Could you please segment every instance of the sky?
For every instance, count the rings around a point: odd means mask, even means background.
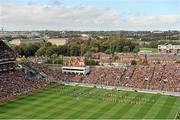
[[[85,31],[114,30],[180,30],[180,0],[0,0],[0,27],[4,27],[5,30],[78,30]]]

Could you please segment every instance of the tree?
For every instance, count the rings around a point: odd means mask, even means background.
[[[102,41],[102,44],[100,44],[100,50],[101,52],[105,52],[109,47],[109,41],[107,39],[106,41]]]
[[[19,56],[20,55],[21,56],[22,49],[18,46],[14,45],[16,46],[12,46],[13,51]]]
[[[128,46],[124,46],[123,48],[123,52],[129,52],[130,51]]]
[[[84,55],[87,49],[87,46],[85,44],[81,44],[80,47],[80,52],[81,56]]]
[[[40,47],[40,44],[36,43],[37,44],[33,44],[27,45],[27,52],[26,50],[27,56],[34,56],[36,52]]]
[[[21,51],[20,55],[23,56],[27,57],[28,55],[27,49],[27,45],[25,44],[20,44],[19,46],[21,50]]]
[[[46,54],[46,52],[47,48],[45,47],[41,47],[41,48],[37,50],[35,54],[38,56],[45,56]]]
[[[156,41],[152,41],[151,43],[150,41],[149,47],[152,48],[157,48],[159,43]]]
[[[19,58],[17,61],[19,65],[21,63],[27,61],[27,58],[23,57]]]
[[[37,55],[38,56],[46,55],[50,56],[53,54],[68,56],[82,56],[87,53],[85,52],[88,51],[95,53],[100,52],[101,52],[114,55],[115,52],[133,52],[131,51],[137,52],[138,50],[135,43],[131,42],[130,40],[126,40],[124,36],[120,34],[117,34],[112,37],[108,39],[100,40],[90,40],[86,41],[75,38],[70,39],[67,44],[60,46],[55,46],[50,43],[45,41],[40,43],[27,45],[26,44],[22,44],[19,46],[17,46],[13,47],[16,53],[17,53],[21,56],[25,56],[25,57]]]
[[[89,51],[87,51],[84,55],[85,58],[91,59],[92,57],[92,53]]]
[[[55,45],[48,47],[46,51],[48,57],[49,56],[53,56],[51,55],[56,54],[57,46]]]
[[[80,49],[79,45],[75,43],[71,43],[69,46],[69,55],[72,56],[79,56],[80,54]]]
[[[87,65],[98,65],[98,62],[97,62],[93,60],[87,60],[86,58],[85,63]]]
[[[98,47],[93,47],[89,50],[91,50],[91,52],[96,53],[99,51]]]
[[[135,47],[133,51],[134,53],[138,53],[140,50],[139,46],[135,46]]]
[[[132,60],[131,63],[131,65],[137,65],[137,61],[136,60]]]

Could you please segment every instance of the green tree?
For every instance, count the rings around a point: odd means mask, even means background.
[[[89,51],[87,51],[84,55],[85,58],[90,59],[92,58],[92,53]]]
[[[123,48],[123,52],[129,52],[130,50],[128,46],[124,46]]]
[[[131,63],[131,65],[137,65],[137,61],[136,60],[132,60]]]
[[[138,53],[140,50],[139,46],[135,46],[135,47],[133,51],[134,53]]]
[[[80,46],[80,50],[81,56],[84,55],[87,49],[87,46],[85,44],[81,44]]]
[[[51,55],[56,54],[57,50],[57,46],[55,45],[48,47],[46,51],[48,57],[49,56],[53,56]]]
[[[95,61],[90,59],[91,60],[87,59],[89,60],[86,59],[85,64],[88,65],[98,65],[98,62]]]
[[[42,47],[36,51],[35,55],[40,56],[45,56],[46,54],[47,47],[46,49],[46,47]]]

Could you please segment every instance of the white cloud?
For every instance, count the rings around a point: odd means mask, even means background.
[[[150,29],[155,28],[153,29],[166,27],[169,29],[173,28],[180,28],[180,15],[154,16],[148,16],[140,17],[132,15],[122,13],[118,13],[114,11],[111,9],[103,8],[105,9],[99,9],[95,7],[89,6],[76,6],[70,7],[61,5],[57,0],[54,0],[54,3],[58,3],[55,5],[50,5],[30,4],[26,5],[8,4],[3,4],[0,6],[1,11],[0,18],[1,26],[5,26],[3,27],[14,30],[19,29],[23,30],[24,29],[45,29],[68,30],[110,30],[133,29]]]
[[[23,26],[30,25],[38,27],[39,26],[43,26],[53,28],[57,28],[58,25],[60,27],[58,28],[64,27],[65,29],[82,28],[93,28],[99,26],[104,26],[104,25],[108,26],[112,26],[116,24],[119,19],[119,15],[113,11],[109,9],[98,9],[95,7],[88,6],[72,7],[67,7],[60,5],[52,6],[32,4],[33,5],[24,5],[24,6],[12,4],[6,4],[1,6],[2,8],[2,12],[0,18],[1,22],[5,24],[14,24],[18,26]]]
[[[138,25],[143,25],[150,24],[154,25],[167,24],[180,24],[180,15],[168,15],[170,16],[165,15],[163,16],[151,16],[145,17],[133,18],[129,18],[129,21],[127,21],[131,24]]]

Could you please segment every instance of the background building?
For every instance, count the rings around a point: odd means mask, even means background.
[[[79,74],[85,75],[89,73],[90,71],[90,67],[85,65],[85,58],[81,57],[80,58],[76,58],[72,59],[66,63],[62,66],[62,73],[78,74],[81,75]]]
[[[158,52],[162,54],[180,54],[180,45],[174,45],[168,44],[166,45],[158,45]]]

